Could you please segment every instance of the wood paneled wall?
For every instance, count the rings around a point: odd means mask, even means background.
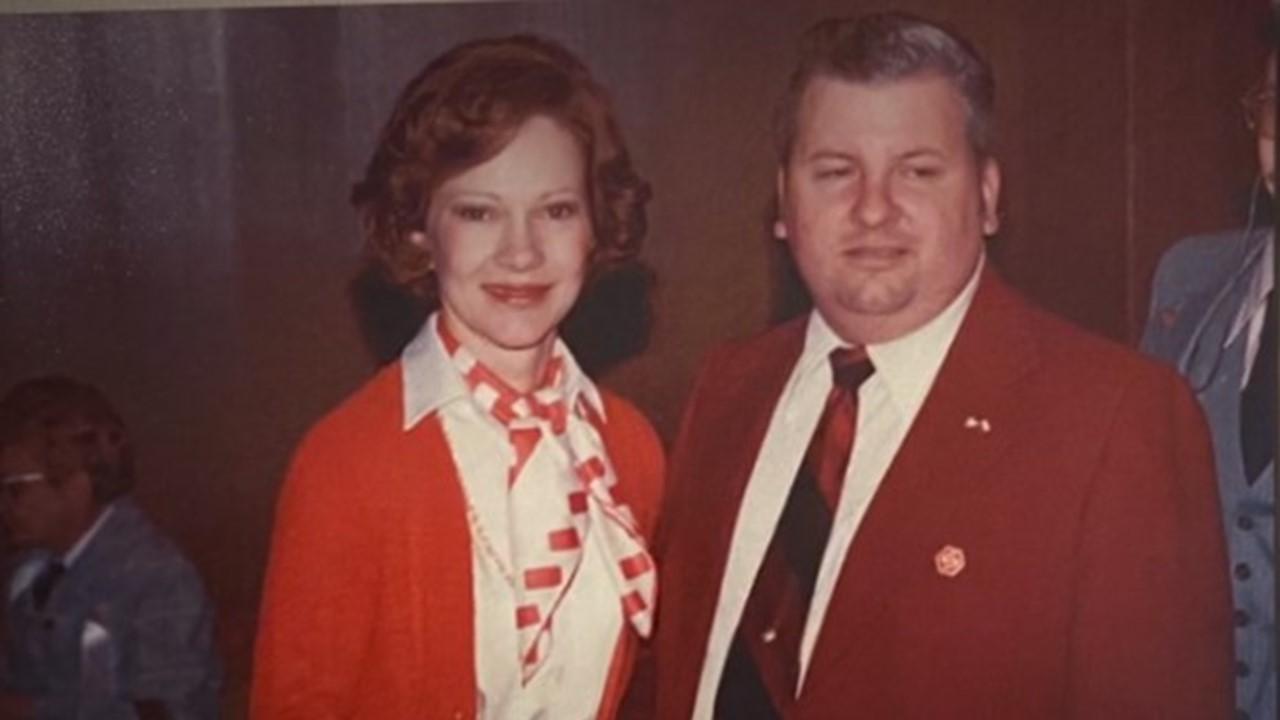
[[[247,662],[275,493],[292,446],[310,422],[361,383],[376,364],[348,286],[360,266],[355,221],[345,200],[398,89],[429,58],[466,37],[520,31],[545,32],[579,51],[615,95],[636,162],[655,187],[646,257],[657,277],[652,334],[644,352],[606,372],[603,381],[635,399],[669,437],[700,354],[721,339],[758,330],[796,297],[765,230],[774,173],[768,123],[799,32],[817,18],[887,5],[856,2],[743,3],[734,0],[604,3],[576,2],[0,17],[0,280],[0,385],[48,370],[69,372],[100,384],[120,404],[141,449],[142,502],[197,560],[219,605],[230,670],[229,714],[242,713]],[[911,1],[897,5],[959,26],[986,52],[998,76],[998,149],[1005,173],[1004,229],[992,248],[995,261],[1016,285],[1048,307],[1118,341],[1136,340],[1156,259],[1179,235],[1238,224],[1253,171],[1252,149],[1235,102],[1261,65],[1266,0],[1073,2],[1069,0]]]

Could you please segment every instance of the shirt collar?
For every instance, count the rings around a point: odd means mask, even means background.
[[[433,313],[401,354],[401,364],[403,395],[403,430],[408,431],[430,414],[455,401],[470,399],[470,390],[441,342],[437,329],[440,313]],[[603,419],[604,407],[598,389],[582,370],[565,344],[557,337],[555,351],[564,357],[565,396],[571,405],[579,397],[583,397]]]
[[[867,345],[866,350],[875,368],[875,376],[884,382],[894,403],[903,408],[918,406],[930,388],[973,300],[985,263],[985,253],[980,256],[971,276],[964,287],[945,309],[922,326],[903,336],[887,342]],[[813,372],[818,367],[827,363],[830,352],[839,346],[847,346],[816,309],[811,314],[807,329],[804,349],[800,361],[802,373]]]
[[[115,511],[115,503],[108,505],[103,509],[90,527],[62,557],[61,562],[64,567],[69,569],[73,564],[83,553],[93,539],[100,531],[107,520]]]
[[[1274,240],[1268,236],[1260,259],[1254,263],[1254,270],[1251,275],[1245,295],[1234,320],[1226,341],[1224,347],[1230,346],[1250,323],[1255,314],[1264,308],[1267,294],[1274,288]]]

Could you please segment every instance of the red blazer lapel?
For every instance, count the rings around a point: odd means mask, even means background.
[[[814,651],[802,698],[819,695],[822,683],[841,683],[840,673],[831,671],[848,663],[859,648],[859,635],[876,630],[878,618],[892,604],[896,586],[918,576],[920,563],[932,562],[942,548],[923,528],[947,526],[946,519],[962,505],[960,500],[986,483],[1009,442],[1016,437],[1020,423],[1018,382],[1035,368],[1039,351],[1027,307],[989,268],[983,272],[978,291],[925,402],[883,480],[847,554]]]
[[[718,603],[720,589],[739,506],[774,409],[802,349],[806,324],[802,317],[774,330],[766,339],[767,351],[747,354],[730,347],[707,361],[693,390],[672,455],[672,470],[658,548],[667,593],[682,593],[680,614],[659,614],[661,655],[673,667],[662,676],[675,682],[658,690],[676,703],[661,702],[664,707],[692,707],[704,660],[706,643]],[[664,541],[668,535],[681,538],[675,552],[667,554]]]
[[[1016,434],[1015,419],[1020,397],[1015,386],[1037,365],[1039,350],[1028,306],[989,268],[984,271],[977,294],[921,410],[898,455],[920,455],[928,459],[932,467],[930,493],[953,485],[959,490],[982,478],[988,465],[1002,456],[1002,449]],[[902,490],[912,490],[909,479],[904,478]],[[896,475],[892,466],[886,480]]]

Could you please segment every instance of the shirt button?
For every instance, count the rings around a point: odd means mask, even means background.
[[[775,628],[769,628],[762,633],[761,638],[764,643],[767,644],[774,642],[777,637],[777,632]]]
[[[1249,614],[1243,610],[1238,609],[1233,612],[1234,623],[1236,626],[1242,628],[1248,626],[1250,619]]]
[[[1234,566],[1233,572],[1236,579],[1241,581],[1245,581],[1251,578],[1252,574],[1250,566],[1246,563],[1239,563]]]
[[[1250,516],[1242,515],[1237,518],[1236,524],[1239,529],[1245,531],[1252,530],[1255,526],[1254,520]]]
[[[1236,661],[1235,672],[1238,678],[1247,678],[1250,674],[1250,668],[1246,663],[1239,661]]]

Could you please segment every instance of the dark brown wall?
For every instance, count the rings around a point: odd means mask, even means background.
[[[142,450],[142,501],[202,567],[220,610],[233,683],[228,706],[239,715],[273,500],[291,447],[310,422],[359,384],[374,366],[345,290],[360,257],[346,196],[398,88],[427,59],[463,38],[524,30],[548,33],[581,52],[615,94],[637,163],[655,187],[647,258],[658,275],[654,330],[647,351],[606,374],[604,381],[633,397],[670,436],[697,359],[713,342],[764,327],[788,294],[764,228],[774,173],[768,133],[770,112],[800,30],[819,17],[885,3],[825,2],[579,3],[0,17],[0,277],[0,385],[54,369],[97,381],[120,403]],[[1095,3],[1013,0],[968,3],[920,0],[897,5],[954,23],[985,49],[998,73],[998,144],[1005,174],[1004,228],[992,253],[1009,278],[1040,302],[1107,336],[1131,342],[1139,333],[1154,261],[1178,235],[1239,223],[1254,163],[1235,103],[1260,64],[1265,0]]]

